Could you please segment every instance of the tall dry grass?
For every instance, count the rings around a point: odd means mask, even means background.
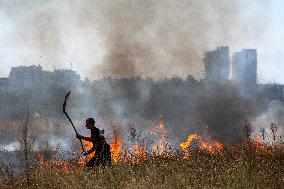
[[[35,167],[30,171],[30,184],[29,188],[117,188],[212,188],[283,188],[284,184],[284,148],[282,144],[271,146],[257,146],[256,144],[244,145],[231,147],[223,150],[222,153],[213,155],[206,152],[197,151],[191,152],[189,156],[184,156],[183,153],[174,152],[160,156],[153,156],[148,155],[145,159],[133,162],[119,162],[111,166],[101,167],[97,167],[90,170],[85,169],[77,163],[78,159],[69,160],[64,163],[58,159],[57,164],[46,164],[41,166]],[[0,179],[0,188],[27,188],[26,180],[24,175],[12,177],[2,168]]]

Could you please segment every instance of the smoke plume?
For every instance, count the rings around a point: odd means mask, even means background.
[[[197,78],[202,78],[203,67],[202,60],[204,51],[215,48],[217,46],[229,44],[233,50],[253,45],[254,48],[269,26],[270,18],[267,13],[270,3],[262,2],[258,4],[247,2],[219,0],[215,1],[199,1],[195,0],[185,1],[152,1],[148,0],[142,1],[135,0],[129,1],[124,0],[112,1],[108,0],[86,1],[82,2],[78,1],[19,1],[15,0],[0,2],[2,15],[6,27],[3,30],[3,43],[5,47],[2,53],[3,61],[7,66],[7,73],[11,66],[36,64],[40,64],[49,69],[67,67],[71,65],[82,75],[91,79],[101,78],[107,76],[115,77],[148,76],[158,79],[175,76],[185,77],[190,74]]]

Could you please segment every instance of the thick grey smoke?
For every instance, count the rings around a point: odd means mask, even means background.
[[[11,51],[6,52],[2,57],[4,63],[13,65],[7,65],[8,67],[12,66],[32,64],[39,64],[43,65],[47,68],[61,67],[61,59],[64,47],[62,42],[63,38],[62,34],[64,33],[62,27],[57,19],[60,15],[55,3],[43,1],[1,1],[1,11],[6,18],[5,23],[8,23],[12,26],[8,27],[9,33],[3,41],[5,47],[11,48]],[[8,56],[14,56],[13,59]]]
[[[273,142],[271,134],[271,125],[272,123],[278,128],[277,133],[278,136],[283,136],[284,130],[283,131],[284,125],[284,120],[283,116],[284,112],[284,106],[283,102],[275,100],[269,103],[268,106],[267,110],[252,120],[252,123],[255,129],[256,134],[257,133],[260,132],[261,129],[265,129],[266,134],[267,132],[268,142]]]
[[[158,79],[166,77],[178,76],[185,77],[190,73],[197,78],[202,78],[203,67],[202,58],[205,50],[212,49],[217,46],[229,44],[233,50],[238,50],[244,47],[259,47],[258,42],[269,27],[270,18],[267,11],[272,3],[264,1],[257,3],[221,0],[213,1],[184,0],[180,1],[139,1],[135,0],[129,1],[123,0],[113,1],[109,0],[93,1],[89,0],[81,2],[68,0],[62,1],[15,1],[2,1],[0,5],[1,17],[6,25],[0,33],[4,35],[1,41],[5,48],[1,55],[2,59],[8,70],[11,66],[36,64],[40,64],[49,69],[56,67],[67,67],[71,65],[82,74],[92,79],[108,76],[115,77],[127,77],[135,75],[150,76]]]
[[[203,2],[202,1],[192,1],[99,1],[96,3],[87,3],[82,6],[79,19],[80,26],[85,27],[91,25],[95,25],[95,27],[105,39],[106,49],[106,53],[102,60],[102,64],[93,66],[92,69],[104,76],[121,77],[126,77],[137,75],[150,76],[156,78],[170,77],[174,75],[185,77],[190,73],[196,77],[201,77],[203,68],[202,62],[203,52],[209,48],[224,44],[225,41],[238,40],[250,33],[246,24],[243,25],[239,22],[242,18],[241,5],[236,1],[219,1]],[[257,24],[254,29],[258,31],[254,37],[262,34],[264,24]],[[241,30],[242,36],[238,34]]]

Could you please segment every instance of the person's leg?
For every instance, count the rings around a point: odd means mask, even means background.
[[[102,165],[103,165],[103,158],[102,151],[98,151],[97,154],[97,159],[96,164],[97,166]]]
[[[106,163],[110,165],[111,165],[111,156],[110,145],[107,144],[106,146],[105,153]]]
[[[96,154],[96,152],[93,157],[86,163],[86,167],[90,167],[89,168],[93,167],[96,163],[97,159]]]
[[[105,163],[111,165],[111,155],[110,148],[108,147],[106,147],[104,154]]]

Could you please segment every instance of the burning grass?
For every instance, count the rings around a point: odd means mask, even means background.
[[[30,188],[280,188],[284,186],[284,150],[283,145],[259,147],[253,143],[224,149],[219,153],[212,153],[202,150],[191,152],[190,157],[184,158],[184,152],[170,152],[160,155],[144,155],[139,162],[127,161],[120,161],[116,163],[114,161],[112,166],[104,167],[98,167],[91,170],[87,170],[77,163],[77,159],[61,162],[53,162],[53,164],[45,164],[31,170],[30,173]],[[2,188],[22,188],[27,185],[24,175],[12,178],[3,171],[0,180]]]
[[[28,173],[29,177],[29,182],[27,182],[26,174],[22,174],[17,176],[10,174],[9,170],[1,169],[0,176],[0,188],[24,188],[29,183],[28,188],[140,188],[283,188],[284,184],[284,146],[280,139],[277,143],[274,136],[274,143],[270,144],[265,143],[264,137],[252,137],[249,131],[247,137],[241,145],[226,147],[221,142],[208,137],[195,134],[191,134],[179,145],[179,149],[173,148],[169,148],[169,143],[167,139],[167,131],[162,120],[150,132],[158,139],[148,149],[145,145],[135,142],[128,148],[120,135],[119,130],[114,130],[111,146],[112,158],[112,164],[105,167],[97,167],[88,170],[83,166],[87,159],[78,156],[62,159],[58,153],[55,159],[50,159],[46,160],[42,154],[37,155],[38,165],[30,169]],[[85,142],[84,144],[87,149],[92,147],[91,143]]]

